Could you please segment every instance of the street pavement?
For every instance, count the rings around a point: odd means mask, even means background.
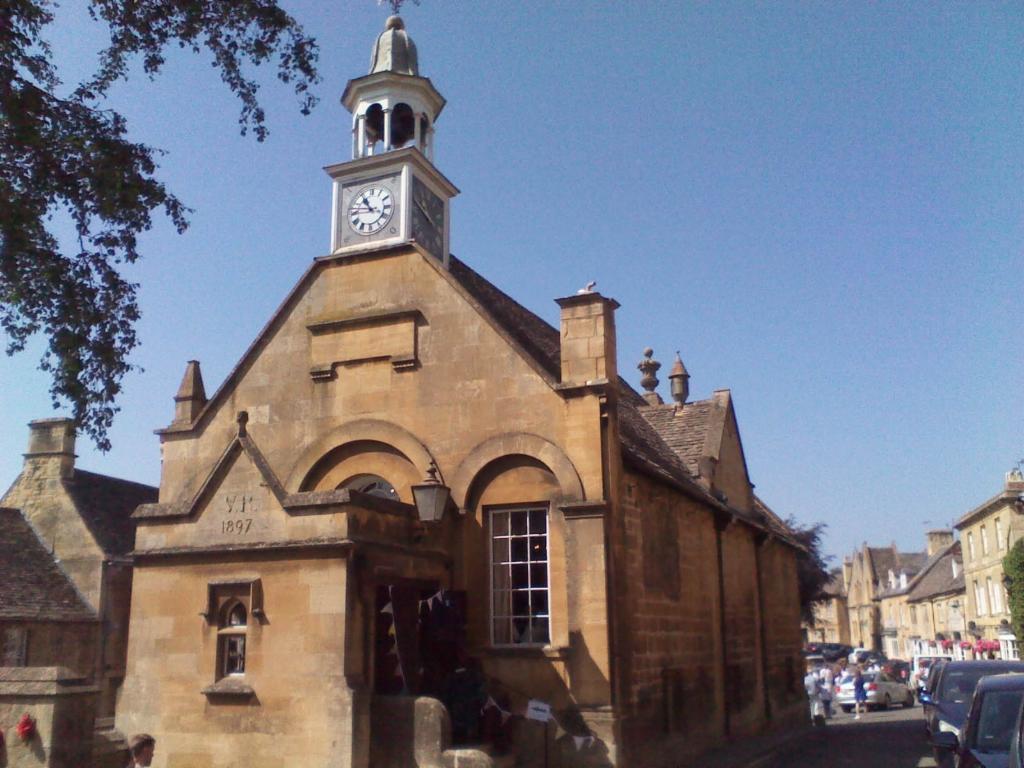
[[[868,712],[858,720],[840,711],[823,727],[817,727],[751,764],[750,768],[909,768],[932,768],[936,765],[926,741],[922,708],[918,705],[908,709],[900,708],[882,712]]]

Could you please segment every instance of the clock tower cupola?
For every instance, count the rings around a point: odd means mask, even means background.
[[[434,166],[434,125],[446,102],[429,79],[420,75],[417,50],[400,16],[391,15],[372,49],[369,74],[349,81],[340,101],[352,115],[352,160],[325,168],[334,182],[331,253],[343,253],[384,248],[412,241],[447,266],[449,250],[449,206],[458,191]]]

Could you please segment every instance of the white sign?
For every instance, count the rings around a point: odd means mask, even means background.
[[[537,700],[529,700],[525,717],[528,719],[544,722],[550,721],[552,717],[550,704]]]

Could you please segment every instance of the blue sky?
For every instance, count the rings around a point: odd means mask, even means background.
[[[636,384],[642,349],[650,344],[667,372],[677,348],[689,369],[695,399],[731,387],[756,491],[781,515],[827,523],[826,550],[840,556],[864,541],[921,550],[924,530],[947,523],[1000,490],[1003,473],[1024,456],[1020,303],[1024,236],[1024,19],[1019,3],[464,3],[425,0],[402,13],[419,50],[421,69],[449,100],[437,127],[436,164],[463,191],[453,204],[452,251],[542,317],[557,323],[556,299],[596,279],[600,292],[618,299],[619,371]],[[79,467],[147,482],[159,482],[159,443],[152,430],[168,424],[186,360],[200,359],[209,393],[215,389],[312,259],[329,249],[330,184],[321,167],[350,158],[349,117],[337,101],[348,79],[365,73],[372,44],[388,12],[369,0],[283,2],[285,6],[320,42],[321,102],[311,117],[301,117],[294,96],[265,71],[262,95],[272,136],[263,144],[237,134],[238,105],[204,57],[171,50],[165,72],[151,83],[138,70],[111,95],[137,139],[163,149],[160,176],[194,210],[191,229],[181,237],[163,220],[142,239],[145,258],[129,272],[141,285],[140,372],[128,377],[108,455],[79,439]],[[40,342],[14,359],[0,358],[0,486],[17,476],[31,418],[52,416],[45,377],[35,370]],[[77,3],[64,3],[49,34],[68,85],[90,70],[104,38]]]

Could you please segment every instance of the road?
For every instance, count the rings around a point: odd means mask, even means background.
[[[912,708],[866,713],[858,721],[840,711],[825,727],[816,729],[752,764],[750,768],[863,768],[933,768],[935,764],[926,742],[922,711],[920,705]]]

